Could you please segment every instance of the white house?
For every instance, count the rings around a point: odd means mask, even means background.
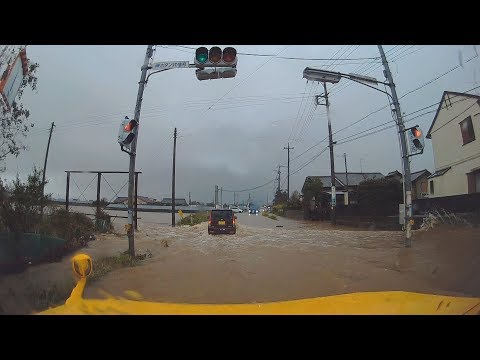
[[[435,166],[435,172],[428,177],[428,187],[429,197],[440,197],[480,192],[480,139],[475,138],[480,135],[480,96],[470,94],[445,91],[440,102],[435,116],[426,137],[432,140]]]

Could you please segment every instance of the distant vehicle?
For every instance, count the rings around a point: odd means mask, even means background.
[[[249,207],[249,214],[259,214],[260,212],[259,208],[255,205],[251,204]]]
[[[242,213],[243,211],[242,209],[237,206],[230,206],[230,209],[235,213]]]
[[[208,224],[208,234],[215,234],[222,233],[235,234],[236,232],[236,217],[234,214],[233,210],[229,209],[215,209],[210,211],[209,219]]]

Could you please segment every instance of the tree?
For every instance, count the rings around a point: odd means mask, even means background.
[[[305,203],[309,203],[314,196],[317,201],[321,198],[324,191],[323,188],[323,184],[321,179],[320,178],[316,178],[308,177],[305,182],[304,188],[302,190],[303,195]]]
[[[34,168],[33,173],[29,175],[26,182],[21,182],[18,175],[11,185],[6,184],[0,179],[0,219],[4,228],[12,232],[33,232],[42,219],[39,211],[41,202],[45,205],[50,201],[52,195],[43,195],[42,175],[42,171]]]
[[[277,191],[273,200],[273,204],[275,205],[286,204],[288,200],[288,196],[287,191],[277,190]]]
[[[21,150],[28,150],[27,146],[22,143],[20,137],[26,137],[30,127],[35,126],[29,122],[30,112],[21,102],[24,91],[28,86],[32,90],[36,90],[37,86],[37,78],[35,75],[39,67],[39,63],[32,63],[28,61],[28,73],[24,77],[14,102],[9,110],[5,104],[1,100],[0,111],[1,116],[0,123],[0,161],[4,161],[8,155],[18,156]],[[7,54],[10,58],[8,65],[15,59],[18,48],[14,47]],[[4,47],[0,52],[8,49]],[[5,72],[2,76],[7,76]]]
[[[288,207],[294,209],[300,209],[301,207],[301,202],[300,195],[299,191],[295,190],[290,197],[289,201],[288,202]]]
[[[360,182],[358,190],[358,200],[360,211],[366,215],[382,215],[382,216],[398,214],[398,205],[403,202],[403,188],[402,183],[395,179],[373,179]]]

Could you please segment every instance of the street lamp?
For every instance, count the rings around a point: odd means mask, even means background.
[[[405,209],[404,213],[405,219],[406,239],[405,243],[406,247],[411,247],[411,241],[412,210],[411,201],[411,192],[412,188],[409,156],[407,152],[405,128],[395,87],[393,80],[382,46],[378,45],[385,71],[385,76],[389,82],[383,82],[379,81],[375,78],[357,74],[349,74],[327,71],[306,67],[302,76],[308,80],[319,81],[324,83],[325,94],[328,117],[328,100],[325,82],[338,83],[342,77],[353,81],[381,92],[387,94],[392,101],[395,108],[396,122],[400,135],[400,146],[404,176],[403,177],[404,201]],[[381,90],[371,85],[378,85],[379,83],[390,87],[392,95],[385,91]],[[333,153],[330,126],[330,119],[329,122],[329,130],[332,173],[333,175]],[[332,179],[332,202],[334,188]]]
[[[331,123],[329,111],[329,105],[328,94],[326,86],[326,83],[338,83],[342,77],[341,73],[335,72],[325,71],[308,67],[303,70],[303,78],[305,78],[309,81],[313,81],[322,82],[324,87],[324,95],[320,97],[324,97],[326,102],[325,104],[327,111],[328,128],[329,136],[330,159],[331,167],[331,222],[334,226],[336,223],[336,200],[335,177],[334,163],[333,146],[334,144],[332,138]],[[319,97],[316,98],[317,104],[319,106]]]

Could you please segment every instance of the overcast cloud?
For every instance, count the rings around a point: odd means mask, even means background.
[[[325,107],[319,106],[313,111],[313,96],[322,93],[321,87],[302,78],[303,69],[307,66],[343,72],[367,74],[383,81],[383,69],[380,60],[317,61],[291,60],[238,54],[237,77],[232,78],[198,82],[193,69],[178,69],[152,75],[145,90],[140,121],[137,167],[140,171],[139,194],[159,199],[171,196],[173,129],[178,127],[176,196],[188,198],[189,190],[193,201],[213,201],[214,185],[233,190],[253,188],[275,178],[278,164],[287,165],[287,151],[282,149],[290,140],[292,173],[326,147],[326,142],[297,158],[304,151],[327,136],[327,123]],[[27,47],[28,58],[40,64],[37,94],[27,90],[22,100],[30,109],[34,126],[25,142],[31,148],[17,157],[8,157],[3,177],[12,178],[18,173],[24,179],[34,165],[42,168],[48,137],[48,129],[52,121],[57,125],[53,133],[47,171],[48,184],[45,190],[60,199],[65,197],[66,170],[128,170],[128,155],[121,152],[116,140],[119,124],[125,115],[133,116],[141,68],[145,54],[146,46],[37,46]],[[463,92],[479,86],[479,61],[474,46],[401,46],[386,45],[385,49],[400,97],[460,64],[456,69],[418,90],[400,99],[401,110],[407,114],[439,102],[444,90]],[[394,128],[334,147],[337,172],[344,171],[343,153],[347,154],[348,172],[380,172],[385,174],[396,169],[401,170],[397,131]],[[338,85],[329,85],[333,132],[337,131],[388,104],[386,95],[342,78]],[[235,47],[239,53],[274,54],[285,57],[322,58],[369,58],[380,56],[377,47],[352,45],[336,46],[313,45],[309,46],[252,46],[227,44]],[[330,170],[328,150],[290,178],[290,191],[300,190],[307,175],[328,175]],[[394,124],[388,107],[333,136],[337,141],[388,121]],[[159,47],[156,48],[154,61],[179,60],[193,60],[195,45]],[[412,171],[424,169],[435,170],[431,142],[427,139],[424,155],[412,157]],[[239,194],[239,200],[245,200],[249,193],[259,203],[272,198],[277,182],[272,182],[263,188]],[[95,175],[73,175],[70,198],[78,197]],[[411,125],[419,124],[426,133],[434,117],[434,112],[412,120]],[[128,180],[126,175],[106,175],[106,179],[116,191]],[[113,198],[114,193],[106,182],[102,182],[102,197]],[[84,194],[88,199],[95,199],[95,180]],[[286,168],[282,168],[282,188],[286,189]],[[233,202],[233,194],[224,193],[223,202]],[[405,118],[436,110],[434,106]],[[119,195],[126,196],[126,185]],[[470,92],[480,94],[479,88]]]

